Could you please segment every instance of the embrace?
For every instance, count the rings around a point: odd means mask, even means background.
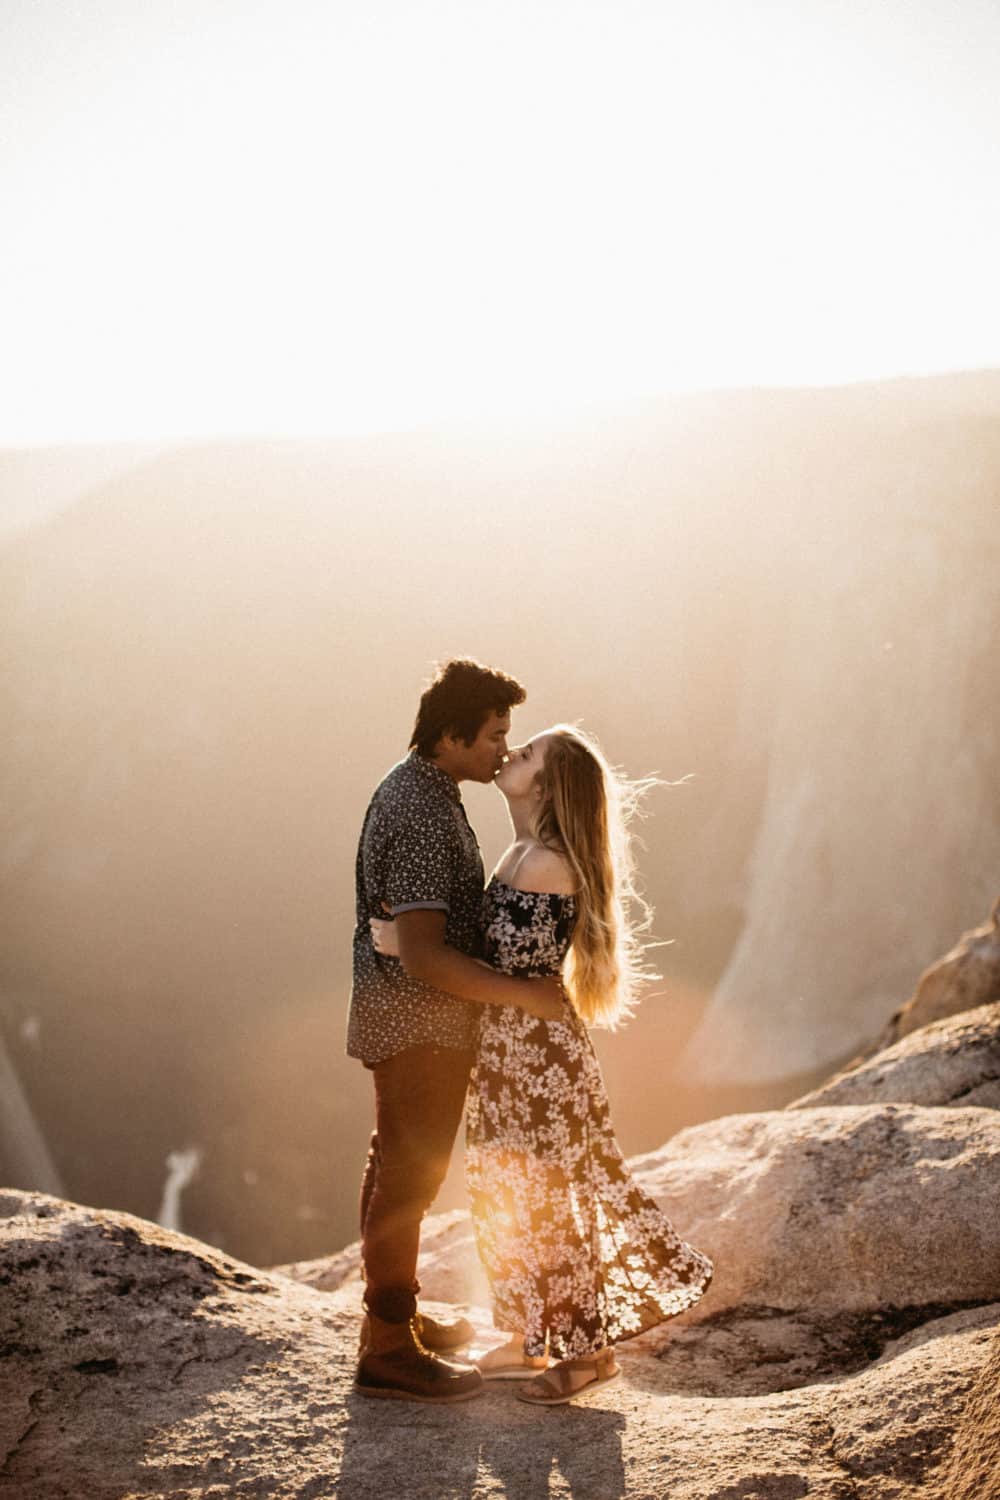
[[[614,1137],[605,1089],[587,1025],[613,1025],[628,1013],[646,971],[630,913],[635,898],[627,828],[631,786],[609,766],[594,741],[574,727],[559,725],[508,751],[511,713],[527,696],[515,679],[469,660],[448,661],[421,699],[409,753],[378,785],[365,816],[357,857],[357,909],[347,1050],[373,1073],[376,1120],[361,1191],[364,1312],[355,1387],[367,1396],[439,1402],[466,1400],[480,1393],[485,1379],[517,1379],[519,1398],[541,1406],[562,1403],[618,1375],[613,1346],[685,1310],[703,1295],[713,1275],[710,1260],[682,1240],[653,1200],[634,1181]],[[466,1175],[478,1249],[491,1287],[495,1325],[508,1339],[471,1364],[456,1357],[475,1332],[465,1319],[445,1324],[417,1310],[420,1223],[443,1181],[467,1097]],[[458,792],[461,781],[494,782],[507,801],[514,837],[485,889],[481,854]]]

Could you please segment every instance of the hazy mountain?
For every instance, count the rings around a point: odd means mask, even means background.
[[[162,444],[121,443],[103,446],[73,445],[0,449],[0,540],[45,520],[79,500],[87,491],[127,471],[162,449]]]

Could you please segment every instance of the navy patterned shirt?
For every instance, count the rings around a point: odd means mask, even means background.
[[[378,955],[372,941],[368,918],[385,915],[383,901],[394,915],[413,909],[435,909],[447,912],[445,942],[471,956],[480,956],[482,939],[480,929],[484,874],[479,845],[467,819],[455,779],[413,749],[379,784],[368,807],[359,842],[356,865],[356,924],[353,943],[353,977],[346,1051],[370,1067],[417,1043],[471,1049],[474,1045],[479,1007],[408,976],[397,958]]]

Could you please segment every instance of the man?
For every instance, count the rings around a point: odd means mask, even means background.
[[[465,779],[489,784],[505,760],[511,708],[525,701],[525,690],[513,678],[467,659],[448,661],[421,698],[408,756],[389,772],[374,793],[363,823],[356,864],[357,915],[347,1050],[373,1072],[376,1123],[361,1189],[361,1227],[366,1309],[356,1383],[364,1395],[425,1401],[459,1401],[480,1394],[483,1378],[472,1366],[440,1357],[470,1340],[472,1328],[465,1320],[445,1325],[418,1311],[416,1270],[421,1220],[444,1179],[463,1108],[473,1056],[478,1004],[516,1005],[547,1020],[561,1015],[557,981],[506,977],[478,962],[484,874],[478,843],[466,817],[458,786]],[[381,957],[374,950],[368,918],[388,912],[397,924],[400,958]]]

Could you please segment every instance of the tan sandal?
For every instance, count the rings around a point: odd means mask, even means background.
[[[608,1349],[595,1356],[567,1360],[555,1365],[529,1382],[516,1392],[518,1399],[532,1405],[547,1406],[566,1403],[617,1377],[622,1370],[615,1360],[613,1349]],[[585,1368],[593,1371],[592,1378],[580,1384],[574,1384],[572,1374]]]

